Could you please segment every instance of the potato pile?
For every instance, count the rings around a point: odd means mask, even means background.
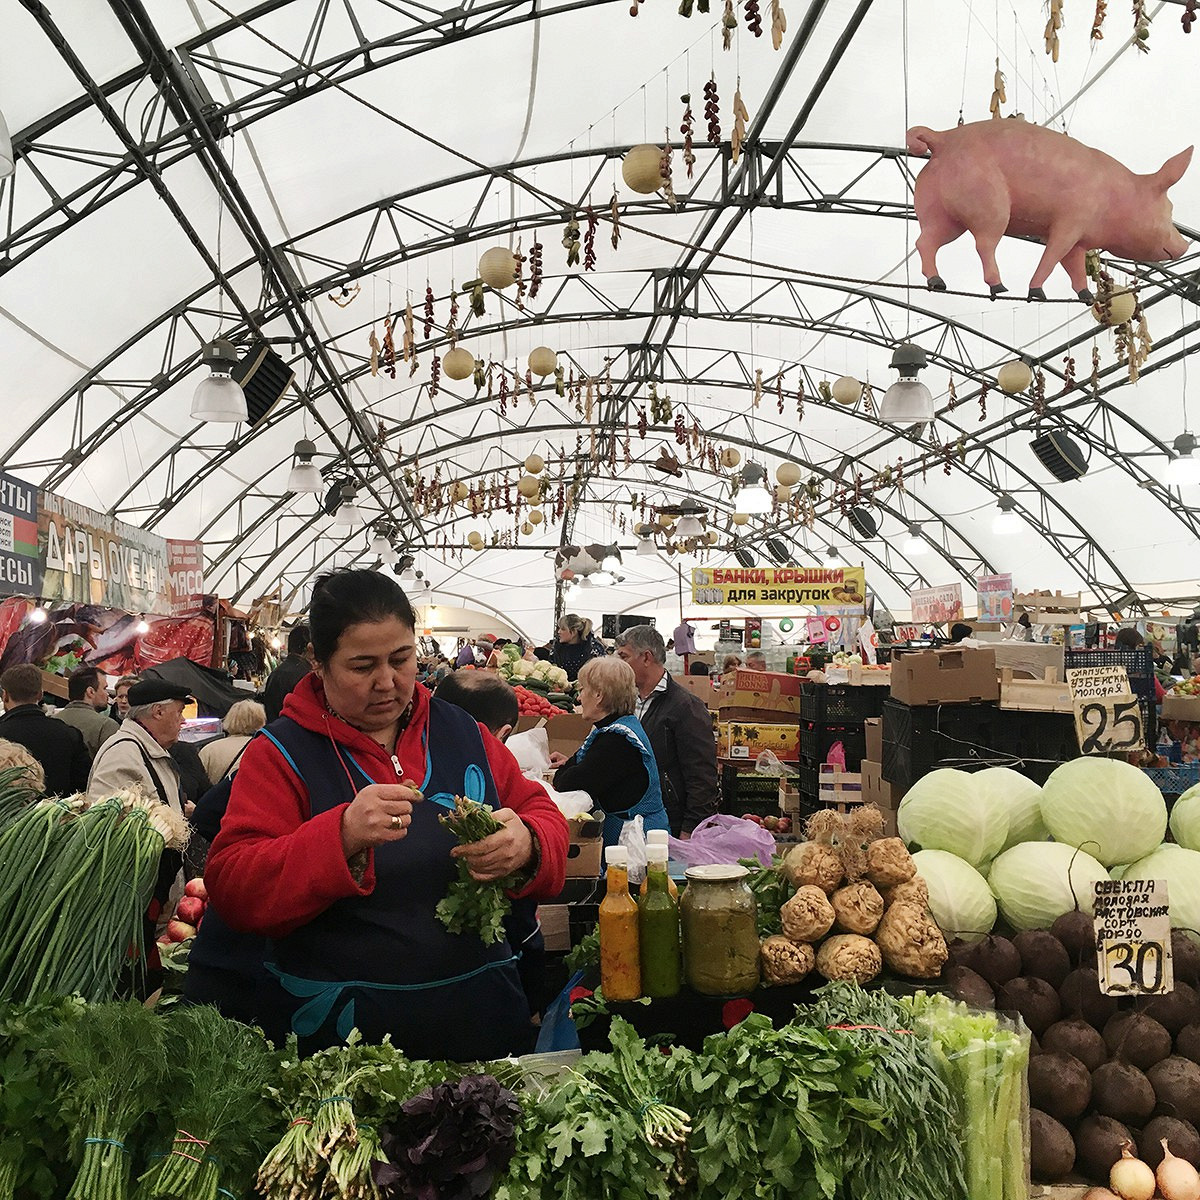
[[[972,944],[953,942],[944,981],[951,992],[973,1006],[1019,1013],[1034,1035],[1029,1072],[1033,1180],[1053,1184],[1073,1173],[1105,1186],[1125,1140],[1133,1141],[1140,1158],[1154,1168],[1162,1161],[1164,1138],[1173,1154],[1200,1166],[1200,947],[1181,932],[1172,933],[1175,991],[1163,996],[1121,1000],[1099,992],[1091,916],[1075,911],[1059,918],[1049,931],[1027,931],[1010,938],[993,935]]]
[[[883,818],[875,805],[863,805],[850,814],[823,811],[810,820],[807,831],[809,840],[791,849],[780,868],[795,893],[780,907],[782,932],[762,940],[761,961],[763,978],[772,985],[798,983],[815,968],[826,980],[853,980],[862,985],[879,976],[885,965],[896,974],[923,979],[938,978],[947,959],[946,941],[927,909],[928,892],[905,845],[899,838],[882,838]]]

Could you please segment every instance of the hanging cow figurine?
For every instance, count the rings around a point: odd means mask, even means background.
[[[1155,262],[1178,259],[1189,245],[1172,223],[1172,207],[1166,191],[1181,179],[1192,157],[1192,146],[1174,156],[1152,175],[1137,175],[1111,157],[1059,132],[1017,118],[969,123],[940,132],[918,125],[907,132],[908,153],[931,157],[916,179],[914,202],[921,231],[916,246],[930,290],[946,290],[935,263],[938,249],[970,231],[993,296],[1005,291],[994,253],[1004,234],[1032,237],[1047,247],[1029,283],[1029,299],[1045,299],[1043,285],[1057,263],[1063,265],[1080,300],[1092,302],[1085,269],[1085,253],[1097,248],[1126,259]]]

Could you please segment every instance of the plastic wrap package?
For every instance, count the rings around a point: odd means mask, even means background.
[[[796,769],[784,763],[770,750],[764,750],[756,757],[754,773],[774,777],[795,777],[798,773]]]
[[[724,814],[716,814],[701,822],[688,840],[670,838],[668,842],[670,858],[690,866],[721,864],[736,864],[741,858],[756,858],[764,868],[771,865],[775,851],[775,839],[769,831],[744,819]]]
[[[547,730],[544,725],[523,732],[510,735],[505,744],[516,759],[521,770],[526,777],[540,782],[543,775],[550,771],[550,765]]]
[[[965,1145],[968,1194],[972,1200],[1027,1200],[1030,1193],[1029,1107],[1027,1073],[1031,1042],[1029,1031],[1021,1021],[972,1009],[943,995],[919,993],[912,998],[913,1032],[930,1040],[943,1076],[959,1103]]]
[[[642,816],[638,815],[623,824],[619,837],[619,845],[626,849],[628,857],[627,867],[628,877],[631,883],[640,885],[646,877],[647,867],[647,850]]]

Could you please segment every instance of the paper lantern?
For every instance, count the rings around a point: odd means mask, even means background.
[[[545,467],[545,463],[542,457],[535,453],[528,456],[524,464],[525,469],[529,474],[534,475],[540,474]]]
[[[494,247],[484,252],[479,261],[479,277],[487,285],[496,290],[501,290],[514,285],[517,265],[515,258],[511,251],[504,247]]]
[[[451,495],[454,502],[463,502],[469,496],[469,490],[468,485],[461,481],[456,481],[451,488]]]
[[[734,512],[732,516],[733,524],[741,526],[746,525],[749,521],[749,514],[738,512]]]
[[[521,534],[528,536],[534,532],[534,526],[528,521],[522,523],[521,528]]]
[[[1003,365],[997,373],[996,380],[999,387],[1008,394],[1015,394],[1026,390],[1033,381],[1033,374],[1029,365],[1020,360],[1013,360]]]
[[[540,346],[533,349],[528,356],[528,365],[532,374],[542,377],[550,375],[555,369],[557,365],[557,355],[551,348]]]
[[[791,487],[784,484],[778,484],[775,489],[775,497],[781,504],[785,504],[790,500],[791,492]]]
[[[741,456],[739,451],[732,447],[722,449],[719,459],[721,466],[728,469],[732,469],[738,466],[741,460]]]
[[[794,486],[800,482],[802,475],[800,467],[794,463],[784,462],[777,467],[775,474],[778,483],[787,487]]]
[[[541,511],[533,508],[528,515],[528,520],[531,525],[536,526],[540,525],[543,521],[543,515]]]
[[[534,476],[528,474],[521,477],[517,484],[517,489],[520,495],[528,499],[534,499],[540,494],[541,486],[541,481]]]
[[[831,390],[832,397],[836,403],[845,406],[854,406],[861,398],[863,390],[863,384],[858,380],[849,376],[842,376],[833,383]]]
[[[663,180],[661,170],[662,150],[657,145],[642,144],[630,148],[622,163],[622,176],[627,186],[635,192],[645,195],[653,194],[662,186]]]
[[[448,378],[458,381],[465,380],[472,375],[475,364],[474,356],[467,349],[456,347],[446,352],[441,361],[441,370]]]
[[[1107,315],[1100,304],[1093,305],[1092,312],[1095,319],[1102,324],[1111,325],[1119,325],[1128,322],[1133,316],[1137,303],[1135,295],[1129,291],[1118,291],[1111,295]]]

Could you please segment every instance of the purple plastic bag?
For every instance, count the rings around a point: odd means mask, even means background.
[[[763,867],[770,867],[775,850],[775,841],[771,832],[752,822],[727,814],[717,814],[706,819],[698,825],[688,841],[669,838],[668,843],[670,858],[690,866],[718,864],[735,864],[742,858],[756,858]]]

